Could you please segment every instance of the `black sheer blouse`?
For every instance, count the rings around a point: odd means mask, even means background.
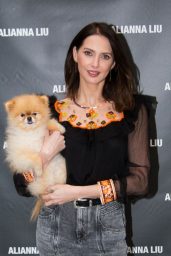
[[[134,110],[124,112],[124,118],[118,121],[112,121],[103,127],[96,129],[83,129],[79,127],[75,127],[72,123],[67,120],[62,120],[60,111],[52,106],[52,111],[54,115],[66,128],[65,138],[66,144],[66,148],[61,152],[66,159],[67,175],[67,183],[73,185],[91,185],[96,183],[101,180],[110,179],[114,180],[118,196],[123,200],[127,194],[137,196],[146,194],[148,189],[148,179],[150,166],[149,159],[149,149],[148,126],[148,116],[146,108],[143,102],[143,97],[137,96]],[[14,175],[14,182],[18,193],[23,195],[28,196],[27,185],[24,181],[22,175]]]

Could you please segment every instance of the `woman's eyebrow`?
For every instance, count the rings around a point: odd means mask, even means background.
[[[92,52],[95,52],[93,49],[85,47],[84,50],[88,50]],[[113,53],[111,52],[102,52],[102,54],[109,54],[113,56]]]

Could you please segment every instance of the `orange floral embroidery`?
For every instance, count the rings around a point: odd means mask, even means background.
[[[77,118],[77,116],[73,114],[74,115],[70,115],[67,120],[71,122],[74,122]]]
[[[106,117],[109,119],[115,119],[116,118],[116,114],[114,112],[110,111],[106,113]]]
[[[55,110],[56,108],[57,112],[61,112],[61,111],[63,108],[64,107],[68,106],[68,102],[66,101],[56,101],[55,104]]]
[[[66,118],[68,115],[68,113],[66,112],[61,112],[61,114],[62,118]]]
[[[106,123],[106,121],[104,120],[100,122],[102,123],[100,124],[105,125]]]
[[[90,129],[96,129],[97,128],[97,124],[93,121],[91,121],[87,124],[87,128]]]
[[[66,98],[65,100],[60,101],[56,101],[55,106],[56,111],[59,113],[59,120],[60,122],[67,121],[74,127],[78,127],[84,129],[97,129],[101,127],[104,127],[112,122],[121,121],[124,117],[124,113],[122,112],[113,111],[111,108],[110,112],[108,107],[108,112],[103,110],[103,112],[102,113],[98,113],[96,109],[90,109],[83,113],[83,110],[80,109],[80,115],[78,115],[79,111],[78,112],[70,99]]]
[[[81,126],[82,123],[81,122],[77,122],[76,124],[78,127]]]
[[[94,109],[90,109],[88,113],[86,113],[86,117],[93,119],[97,117],[98,115],[98,114]]]

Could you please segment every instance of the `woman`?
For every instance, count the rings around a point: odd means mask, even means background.
[[[69,48],[65,64],[65,75],[67,90],[67,98],[61,101],[57,101],[54,106],[56,116],[66,129],[65,138],[57,132],[46,137],[41,153],[43,164],[46,165],[54,155],[61,151],[66,158],[67,174],[67,184],[51,186],[47,189],[47,193],[41,196],[45,205],[40,213],[37,224],[37,245],[41,256],[54,255],[92,255],[122,256],[127,255],[124,207],[126,197],[132,195],[141,196],[147,194],[148,186],[149,160],[148,155],[148,126],[146,109],[142,101],[142,97],[138,96],[138,82],[136,69],[130,54],[125,49],[126,44],[122,35],[116,33],[114,27],[105,23],[92,23],[82,29],[73,40]],[[20,194],[27,195],[27,181],[19,182],[17,175],[14,180]]]

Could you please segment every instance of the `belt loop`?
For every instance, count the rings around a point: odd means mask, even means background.
[[[91,199],[89,201],[89,206],[92,207],[93,205],[93,203]]]

